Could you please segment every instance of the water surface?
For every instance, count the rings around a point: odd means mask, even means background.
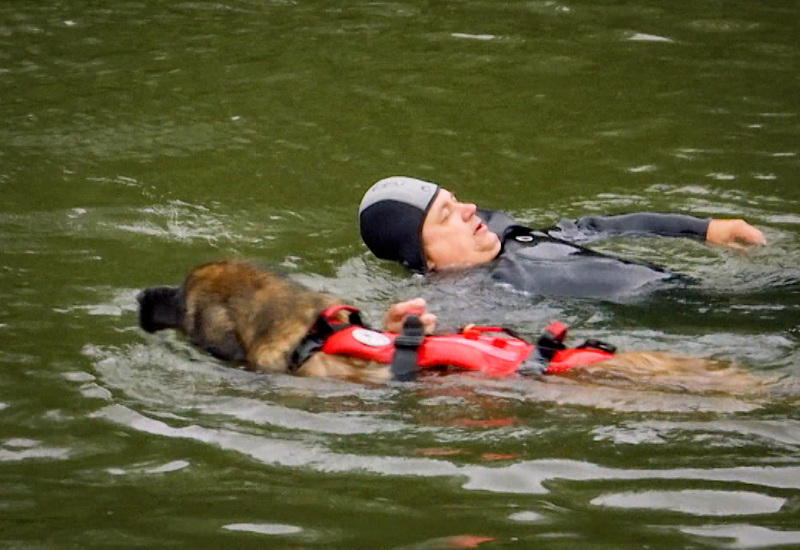
[[[552,548],[800,547],[800,420],[796,411],[800,358],[800,251],[798,9],[792,1],[671,4],[656,2],[292,2],[287,1],[40,3],[7,0],[0,8],[0,229],[0,494],[0,541],[6,547],[315,547],[410,548],[537,546]],[[376,323],[388,302],[423,294],[448,327],[471,321],[509,324],[532,335],[552,317],[571,323],[575,338],[603,338],[631,350],[669,350],[736,363],[754,376],[773,381],[767,397],[731,392],[640,391],[576,381],[483,381],[458,376],[403,388],[247,374],[206,357],[173,334],[146,336],[136,326],[134,295],[144,286],[177,283],[193,264],[222,257],[246,257],[280,268],[310,286],[344,295]],[[369,183],[393,173],[432,179],[487,207],[503,209],[537,228],[585,214],[656,211],[745,218],[763,229],[770,246],[741,252],[667,239],[618,239],[593,243],[598,250],[654,262],[700,280],[699,292],[618,303],[537,298],[473,281],[425,281],[372,258],[359,243],[354,210]]]

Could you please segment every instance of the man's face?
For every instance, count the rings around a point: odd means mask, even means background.
[[[429,210],[422,227],[422,242],[429,270],[457,269],[485,263],[496,257],[501,247],[500,238],[488,228],[476,214],[476,206],[471,203],[460,203],[448,190],[441,189]]]

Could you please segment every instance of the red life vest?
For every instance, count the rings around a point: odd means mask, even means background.
[[[537,347],[499,327],[483,327],[469,326],[454,334],[425,336],[417,351],[417,364],[419,368],[450,366],[470,371],[475,371],[496,377],[503,377],[513,375]],[[323,311],[319,316],[331,329],[332,333],[326,336],[319,350],[325,353],[359,358],[389,365],[395,352],[396,333],[374,331],[358,324],[343,323],[334,317],[343,310],[357,315],[358,310],[349,306],[334,306]],[[566,327],[558,322],[549,326],[545,334],[556,333],[559,349],[550,349],[539,355],[546,361],[545,374],[563,372],[577,366],[605,360],[612,356],[614,350],[589,347],[566,349],[561,342],[566,333]]]

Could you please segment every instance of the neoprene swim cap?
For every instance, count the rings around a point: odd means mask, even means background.
[[[362,239],[371,251],[379,258],[396,261],[415,272],[424,273],[427,268],[421,240],[422,223],[439,190],[439,185],[408,177],[396,176],[383,179],[374,184],[365,194],[359,207],[359,220]]]

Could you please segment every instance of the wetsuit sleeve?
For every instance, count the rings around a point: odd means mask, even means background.
[[[553,232],[563,237],[575,239],[617,235],[651,235],[669,237],[683,237],[704,241],[710,220],[682,214],[635,213],[611,216],[585,216],[573,222],[569,221],[561,221]]]

